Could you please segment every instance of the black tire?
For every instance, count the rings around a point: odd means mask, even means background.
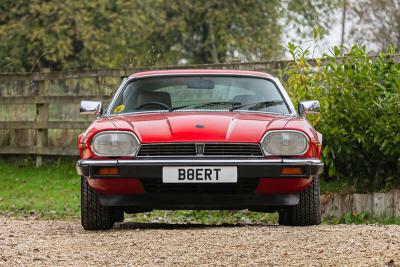
[[[98,195],[88,184],[86,179],[83,176],[81,179],[81,224],[85,230],[104,230],[111,229],[114,225],[114,213],[112,207],[102,206],[99,200]]]
[[[123,222],[124,220],[124,211],[122,209],[118,209],[117,206],[115,209],[114,207],[113,216],[113,221],[116,222]]]
[[[298,205],[291,207],[283,209],[279,212],[279,225],[296,226],[303,226],[318,225],[321,223],[320,202],[320,184],[319,177],[316,177],[310,185],[306,190],[300,193],[300,200]]]

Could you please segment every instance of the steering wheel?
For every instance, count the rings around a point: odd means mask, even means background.
[[[140,109],[145,106],[148,105],[156,105],[164,107],[164,108],[169,110],[170,108],[169,106],[163,103],[159,102],[146,102],[148,103],[144,103],[142,104],[137,107],[136,106],[136,110]]]

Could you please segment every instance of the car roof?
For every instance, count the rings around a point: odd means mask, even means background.
[[[160,70],[140,72],[132,74],[129,78],[149,77],[154,76],[166,76],[189,75],[218,75],[249,76],[265,78],[273,78],[273,76],[267,73],[263,72],[252,71],[242,70],[234,70],[212,69],[174,69],[172,70]]]

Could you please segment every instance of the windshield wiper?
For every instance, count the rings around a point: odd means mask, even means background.
[[[284,101],[280,100],[276,100],[272,101],[264,101],[252,103],[247,104],[239,106],[234,107],[228,110],[232,111],[246,107],[249,107],[248,111],[249,110],[257,110],[261,108],[264,108],[277,105],[284,103]]]
[[[194,106],[192,105],[185,105],[183,106],[173,107],[168,110],[171,111],[172,111],[185,108],[187,107]]]
[[[240,105],[241,103],[242,102],[224,101],[219,101],[217,102],[210,102],[199,104],[195,104],[182,106],[171,108],[170,111],[174,111],[174,110],[186,108],[186,107],[201,108],[213,106],[220,105],[227,105],[225,104],[234,105]]]

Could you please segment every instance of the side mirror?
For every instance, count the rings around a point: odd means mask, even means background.
[[[300,101],[298,105],[298,112],[300,116],[303,116],[311,114],[319,114],[320,112],[320,102],[316,100],[309,100],[307,101]]]
[[[103,106],[101,102],[95,101],[81,101],[80,106],[80,114],[85,114],[100,116],[103,112]]]

